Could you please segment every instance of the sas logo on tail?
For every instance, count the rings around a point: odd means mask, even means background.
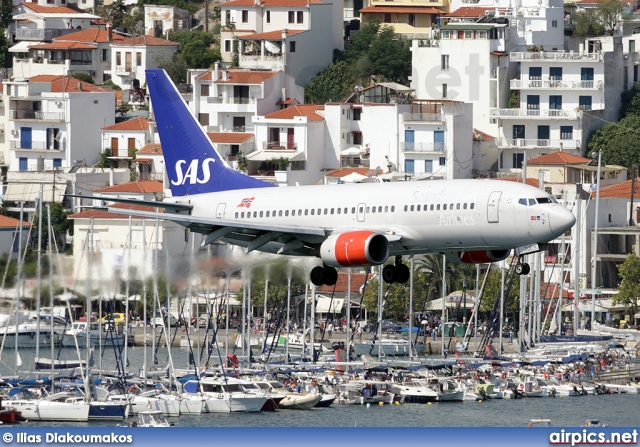
[[[248,198],[244,198],[237,207],[242,207],[249,208],[255,197],[252,197]]]
[[[203,184],[207,183],[210,179],[210,164],[216,162],[216,160],[212,158],[207,158],[202,161],[202,178],[198,178],[200,160],[196,159],[192,160],[185,172],[183,170],[183,166],[188,163],[184,160],[178,160],[175,165],[175,169],[177,177],[175,181],[171,180],[171,185],[178,186],[185,185],[185,183],[194,184],[198,183]]]

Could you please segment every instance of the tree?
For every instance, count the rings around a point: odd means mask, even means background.
[[[123,0],[117,0],[108,5],[100,5],[96,7],[96,13],[108,21],[112,23],[114,29],[123,28],[130,34],[143,34],[144,32],[143,26],[144,16],[144,7],[133,4],[128,5],[124,4]]]
[[[638,299],[640,296],[640,258],[633,253],[628,255],[624,262],[619,268],[619,272],[622,282],[619,288],[619,293],[613,297],[613,305],[623,304],[630,307],[630,314],[635,315],[638,310]]]
[[[221,56],[219,48],[213,48],[217,41],[216,37],[212,34],[202,31],[192,30],[187,31],[179,31],[171,34],[171,40],[175,42],[179,43],[178,52],[184,59],[186,65],[190,68],[209,68],[217,61],[221,61]]]
[[[400,36],[390,27],[384,26],[377,35],[376,38],[372,43],[367,54],[373,66],[374,73],[380,74],[387,80],[403,84],[408,83],[408,77],[411,71],[411,58],[410,41]]]
[[[574,28],[573,35],[577,36],[590,37],[602,36],[605,32],[605,27],[600,22],[598,16],[597,11],[593,9],[586,9],[581,11],[577,11],[574,16]]]
[[[640,164],[640,152],[636,149],[640,147],[640,116],[633,115],[629,115],[617,123],[611,123],[606,125],[592,135],[588,144],[589,152],[602,151],[602,160],[604,164],[611,164],[624,166],[630,169]]]
[[[496,301],[500,299],[501,293],[501,289],[502,273],[500,268],[490,270],[489,275],[480,306],[480,311],[487,312],[491,312],[495,305]],[[505,309],[513,311],[518,311],[519,307],[519,279],[519,275],[515,275],[506,304]],[[505,270],[505,294],[506,294],[511,276],[511,270]]]
[[[103,152],[101,152],[101,153],[98,160],[95,164],[94,167],[103,168],[110,168],[114,167],[113,162],[110,158],[112,156],[112,152],[110,148],[105,148]]]
[[[305,86],[305,103],[316,104],[322,104],[331,101],[338,101],[350,95],[355,84],[351,76],[351,66],[347,61],[342,61],[337,63],[331,64],[322,72]]]
[[[619,120],[629,115],[633,115],[640,116],[640,83],[636,82],[631,89],[626,90],[622,92],[621,97],[621,104],[619,116]]]
[[[93,84],[95,83],[93,77],[86,73],[76,73],[72,75],[72,77],[79,80],[79,81],[88,83]]]
[[[178,84],[186,82],[186,74],[188,67],[183,57],[179,54],[175,54],[170,58],[158,56],[154,59],[154,64],[159,68],[164,69],[175,84]]]
[[[596,8],[596,13],[601,25],[602,25],[608,34],[612,36],[620,23],[628,18],[624,15],[625,3],[621,0],[605,0],[607,1],[598,2]]]
[[[60,250],[64,252],[66,236],[68,233],[73,234],[73,223],[66,217],[68,216],[63,206],[59,203],[50,203],[51,225],[54,238]],[[48,217],[46,208],[43,202],[42,236],[42,250],[46,250],[49,242],[48,233]],[[33,220],[33,228],[34,234],[38,234],[38,228],[40,224],[40,217],[38,213],[35,213]],[[50,198],[44,197],[45,202]],[[51,248],[53,252],[57,249]]]
[[[122,88],[118,85],[114,83],[111,79],[109,79],[102,84],[103,87],[107,87],[112,89],[116,91],[122,91]]]
[[[121,117],[125,117],[127,114],[133,110],[133,105],[129,103],[125,103],[123,102],[116,107],[116,112],[119,113]]]

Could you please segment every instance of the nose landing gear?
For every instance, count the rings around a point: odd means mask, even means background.
[[[312,269],[310,273],[310,279],[312,283],[316,286],[320,286],[325,285],[331,286],[336,284],[338,277],[338,273],[336,269],[326,265],[321,266],[323,267],[317,266]]]
[[[402,256],[396,256],[394,265],[387,265],[383,268],[382,275],[384,281],[389,284],[397,282],[400,283],[404,283],[408,281],[410,277],[410,272],[408,266],[402,263]]]
[[[519,262],[515,267],[515,273],[519,275],[526,275],[530,273],[530,265],[527,263],[521,263]]]

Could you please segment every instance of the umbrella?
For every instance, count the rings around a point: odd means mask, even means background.
[[[141,300],[141,296],[139,294],[135,294],[128,297],[128,301],[137,301]]]

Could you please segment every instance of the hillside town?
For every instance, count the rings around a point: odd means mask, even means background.
[[[134,270],[144,279],[154,271],[154,253],[188,262],[203,240],[172,221],[155,222],[103,210],[109,198],[157,200],[170,196],[162,148],[146,86],[145,69],[165,68],[178,84],[180,93],[228,166],[278,186],[469,179],[497,179],[525,183],[543,189],[576,215],[578,225],[550,244],[540,258],[538,285],[553,284],[556,296],[574,297],[576,289],[598,291],[599,303],[634,327],[637,301],[620,303],[615,299],[622,280],[618,268],[630,254],[640,255],[640,218],[634,147],[626,147],[630,154],[614,156],[603,129],[617,125],[621,144],[635,143],[639,122],[623,117],[623,111],[633,107],[640,60],[635,41],[640,32],[637,2],[613,0],[581,0],[569,3],[556,0],[235,0],[182,5],[82,0],[40,0],[14,3],[6,22],[7,53],[0,102],[0,168],[3,217],[0,221],[0,251],[16,258],[21,240],[27,246],[40,201],[60,210],[68,224],[56,230],[56,251],[67,252],[64,288],[101,276],[107,283]],[[409,49],[407,82],[367,71],[346,95],[338,90],[323,103],[306,102],[309,87],[368,31],[390,32]],[[187,59],[189,35],[207,35],[204,53],[215,50],[215,57],[195,68]],[[208,256],[234,250],[215,245],[202,248]],[[139,20],[122,27],[122,10]],[[90,266],[87,252],[99,253]],[[91,203],[79,195],[101,197]]]

